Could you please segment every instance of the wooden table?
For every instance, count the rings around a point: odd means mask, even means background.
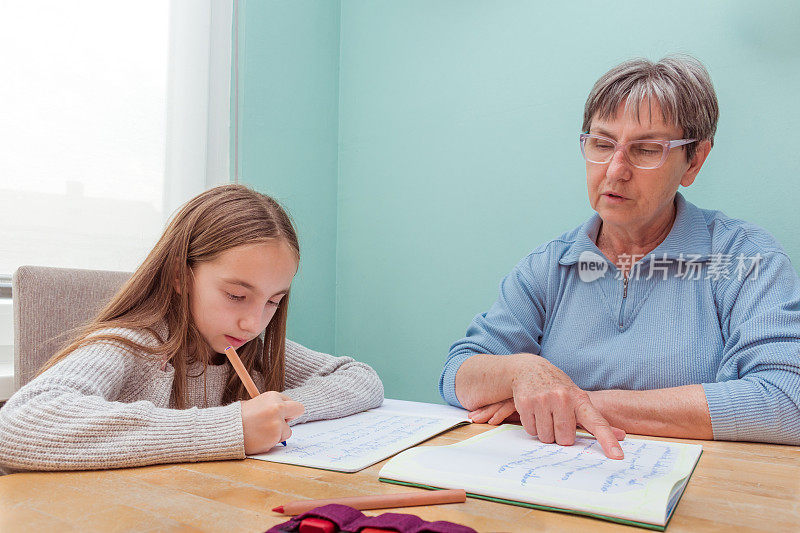
[[[297,499],[402,492],[416,489],[378,482],[378,472],[383,462],[353,475],[248,459],[239,461],[175,464],[105,471],[14,474],[0,477],[0,530],[4,533],[19,531],[263,531],[288,518],[271,511],[272,507]],[[711,441],[702,443],[705,450],[667,529],[669,533],[688,531],[800,531],[800,447]],[[468,525],[479,531],[642,531],[646,530],[575,515],[543,511],[469,498],[466,503],[402,509],[428,520],[448,520]],[[451,444],[492,428],[476,424],[457,428],[428,441],[424,445]],[[366,511],[372,515],[385,511]]]

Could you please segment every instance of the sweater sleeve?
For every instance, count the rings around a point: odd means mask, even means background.
[[[375,371],[369,365],[356,361],[349,357],[338,357],[314,351],[287,339],[285,352],[286,356],[285,394],[304,405],[306,410],[302,416],[291,422],[295,424],[317,420],[343,417],[382,405],[384,391],[382,382]]]
[[[151,397],[160,405],[168,405],[172,377],[159,369],[158,364],[108,342],[99,342],[80,348],[17,391],[0,411],[0,468],[6,472],[25,470],[65,470],[131,467],[161,463],[244,458],[243,433],[239,401],[226,406],[202,409],[196,408],[181,410],[157,406],[152,401],[142,400],[126,402],[126,396]]]
[[[463,408],[456,396],[455,383],[456,373],[464,361],[477,354],[493,354],[497,355],[523,353],[540,354],[541,348],[540,343],[545,321],[545,293],[540,284],[534,281],[539,277],[532,272],[536,265],[541,266],[543,258],[538,254],[532,254],[517,265],[501,282],[498,299],[487,312],[477,315],[470,324],[465,337],[452,344],[439,381],[439,391],[444,400],[451,405]]]
[[[760,257],[759,267],[751,269],[741,282],[732,279],[721,285],[718,300],[720,323],[725,339],[722,361],[718,370],[716,383],[703,384],[707,400],[715,439],[800,444],[800,281],[787,256],[781,252],[772,252],[759,256],[756,252],[749,257]]]

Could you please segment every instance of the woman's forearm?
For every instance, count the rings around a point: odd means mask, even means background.
[[[523,354],[498,355],[484,354],[474,355],[462,363],[456,374],[455,383],[456,395],[460,403],[468,410],[474,410],[486,405],[513,397],[512,384],[515,376],[528,371],[531,359],[539,356]]]
[[[707,403],[702,385],[689,385],[671,388],[639,391],[623,390],[606,390],[589,392],[590,399],[610,424],[633,434],[700,439],[712,439],[713,435],[711,421]]]

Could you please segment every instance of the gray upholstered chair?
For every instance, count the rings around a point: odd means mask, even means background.
[[[131,273],[110,271],[104,271],[28,266],[22,266],[13,274],[12,287],[14,326],[14,372],[15,390],[30,381],[36,374],[41,366],[67,342],[72,332],[90,320],[112,297],[129,277]]]

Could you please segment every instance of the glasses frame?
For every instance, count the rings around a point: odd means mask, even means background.
[[[582,155],[587,162],[598,164],[608,164],[613,158],[618,150],[622,150],[625,160],[633,167],[646,170],[656,169],[662,166],[666,160],[672,148],[682,146],[694,142],[698,139],[658,140],[652,139],[639,139],[626,142],[621,144],[613,139],[598,134],[581,133],[579,141]],[[627,147],[634,143],[645,142],[659,144],[665,148],[660,161],[656,166],[651,166],[645,167],[634,164],[630,159],[628,155]],[[586,154],[585,147],[586,140],[590,138],[601,139],[610,143],[615,147],[607,161],[593,161],[588,158]]]

